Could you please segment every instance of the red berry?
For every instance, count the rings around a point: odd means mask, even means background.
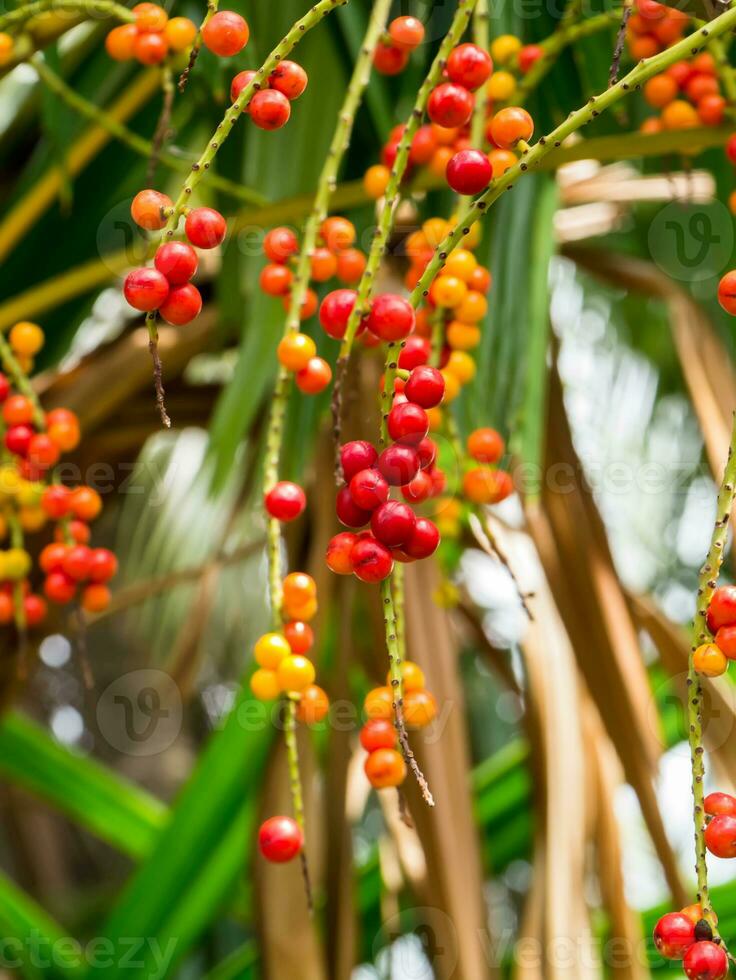
[[[71,506],[70,494],[67,488],[61,485],[52,485],[45,488],[42,496],[41,503],[42,508],[46,514],[54,520],[58,520],[69,513]]]
[[[230,57],[240,52],[248,42],[249,36],[249,28],[247,23],[238,13],[231,11],[218,11],[207,21],[202,29],[202,39],[206,47],[215,54],[221,57]]]
[[[298,238],[292,229],[282,226],[271,229],[264,237],[263,246],[264,253],[271,262],[282,264],[286,263],[291,256],[298,254],[299,250]]]
[[[454,154],[448,162],[446,170],[446,178],[449,186],[458,194],[470,196],[479,193],[489,185],[492,175],[492,166],[486,154],[479,150],[473,149],[466,149]]]
[[[351,495],[349,487],[343,487],[338,491],[336,499],[336,511],[338,519],[344,526],[351,528],[359,528],[365,526],[369,521],[371,516],[371,512],[360,508],[354,501]]]
[[[297,387],[306,394],[318,394],[328,386],[332,377],[332,372],[330,366],[323,358],[316,356],[311,358],[305,367],[296,373],[295,380]]]
[[[275,816],[265,821],[259,829],[258,842],[259,848],[264,857],[268,860],[275,863],[283,863],[291,860],[299,854],[303,846],[303,834],[296,821],[287,816]]]
[[[420,406],[412,402],[395,404],[388,415],[387,426],[390,437],[396,442],[416,446],[427,436],[429,425],[429,419],[425,410]]]
[[[382,581],[390,575],[393,569],[393,560],[390,550],[371,536],[365,536],[358,539],[352,551],[351,558],[354,568],[354,574],[362,581],[369,583],[376,583]]]
[[[391,21],[388,31],[392,41],[398,48],[410,51],[416,48],[424,40],[425,30],[422,22],[415,17],[411,16],[400,16]]]
[[[438,406],[444,397],[445,381],[440,371],[428,366],[419,366],[412,370],[405,387],[404,392],[409,401],[416,403],[426,409]]]
[[[716,644],[724,655],[730,659],[736,659],[736,625],[722,627],[716,632],[715,639]]]
[[[285,295],[289,292],[293,278],[292,270],[284,264],[276,263],[271,263],[262,268],[259,278],[259,285],[262,291],[268,295],[276,297]]]
[[[0,371],[0,403],[5,401],[10,393],[10,383],[7,377]]]
[[[416,336],[409,336],[405,344],[398,357],[398,368],[410,371],[416,367],[426,364],[429,359],[431,352],[431,346],[430,342],[427,338]]]
[[[252,70],[244,70],[235,75],[231,82],[230,92],[231,102],[236,102],[242,92],[249,83],[256,77],[257,73]]]
[[[176,241],[163,244],[158,248],[154,260],[155,268],[164,275],[170,285],[176,286],[185,284],[194,276],[197,270],[198,262],[197,255],[191,246],[183,242]]]
[[[304,621],[295,620],[285,624],[283,630],[284,634],[293,654],[305,654],[312,648],[314,641],[314,633],[310,625]]]
[[[391,749],[395,747],[397,739],[396,731],[393,724],[386,719],[378,718],[372,718],[365,722],[360,733],[360,741],[363,748],[369,753],[381,748]]]
[[[714,792],[706,796],[704,802],[704,809],[705,813],[711,816],[721,815],[736,816],[736,798],[728,793],[720,792]]]
[[[684,955],[683,968],[688,980],[723,980],[727,977],[729,970],[727,954],[722,946],[709,941],[693,943]]]
[[[520,74],[527,74],[533,66],[544,54],[544,49],[539,45],[530,44],[522,47],[518,55],[518,63]]]
[[[10,452],[23,457],[27,456],[32,438],[34,434],[33,430],[30,426],[23,424],[10,426],[5,433],[4,442],[6,447]]]
[[[391,486],[403,486],[412,480],[420,468],[419,456],[414,448],[406,445],[395,444],[386,448],[380,455],[378,459],[378,468]]]
[[[352,549],[359,537],[351,532],[341,532],[333,537],[330,541],[326,553],[326,562],[329,568],[337,574],[346,575],[353,573],[353,566],[351,556]]]
[[[410,303],[405,299],[395,294],[388,293],[374,297],[367,320],[368,329],[382,340],[386,342],[396,341],[407,337],[413,330],[415,323],[415,313]]]
[[[45,601],[41,596],[34,594],[30,594],[24,597],[23,604],[26,623],[30,628],[38,625],[45,619],[47,612],[47,605]]]
[[[40,433],[32,436],[28,445],[27,456],[29,462],[40,469],[45,470],[55,465],[59,458],[60,452],[56,445],[46,433]]]
[[[280,92],[272,89],[264,89],[255,93],[248,106],[248,112],[255,125],[264,130],[274,130],[282,127],[288,122],[291,112],[290,102],[287,97]]]
[[[138,34],[134,41],[133,48],[134,54],[137,60],[143,64],[148,65],[155,65],[159,63],[166,57],[169,47],[168,43],[164,35],[160,33],[148,32],[143,32]]]
[[[718,288],[718,300],[722,308],[727,312],[736,316],[736,269],[728,272],[721,278]]]
[[[736,816],[724,815],[719,815],[712,818],[705,830],[705,842],[709,851],[716,856],[723,858],[736,858]]]
[[[68,549],[66,545],[62,543],[51,543],[43,548],[39,557],[39,565],[42,571],[48,574],[53,571],[59,571],[62,569],[65,556]]]
[[[47,577],[44,583],[44,593],[49,601],[62,605],[69,603],[74,597],[76,593],[76,582],[63,572],[59,570],[50,572]]]
[[[691,919],[679,912],[674,912],[663,915],[658,921],[653,933],[655,945],[660,955],[668,959],[680,959],[688,947],[692,945],[695,940],[694,931],[694,924]]]
[[[427,499],[432,495],[434,488],[432,477],[422,468],[410,482],[403,487],[401,491],[404,499],[413,503],[419,503]]]
[[[710,601],[707,614],[707,624],[710,631],[715,634],[721,627],[736,624],[736,585],[727,585],[716,588]]]
[[[266,494],[264,503],[267,511],[270,516],[282,522],[288,522],[296,519],[302,514],[306,507],[306,496],[303,489],[295,483],[287,481],[280,481]]]
[[[191,282],[172,288],[167,299],[161,306],[159,311],[163,319],[171,325],[185,325],[197,317],[201,311],[202,305],[202,299],[199,290]]]
[[[124,283],[124,294],[127,301],[133,308],[142,312],[150,312],[158,309],[168,296],[169,290],[169,284],[165,276],[155,268],[139,268],[129,273],[126,277]]]
[[[387,500],[389,492],[389,485],[378,470],[373,468],[362,470],[355,474],[350,481],[349,486],[350,494],[356,506],[365,511],[371,511]]]
[[[391,76],[399,74],[407,65],[409,56],[408,51],[402,49],[394,44],[386,44],[385,42],[379,41],[374,51],[373,62],[376,71],[384,75]]]
[[[91,550],[90,556],[88,577],[91,582],[100,583],[105,583],[116,575],[118,567],[118,562],[113,552],[106,548],[96,548]]]
[[[427,469],[433,465],[437,456],[437,445],[430,437],[425,437],[416,447],[419,455],[421,470]]]
[[[363,440],[356,440],[343,444],[340,449],[340,458],[344,479],[348,483],[359,471],[373,467],[378,459],[378,453],[372,444]]]
[[[728,158],[732,163],[736,164],[736,134],[730,136],[725,145],[725,151]]]
[[[191,210],[185,219],[185,233],[190,243],[199,248],[208,249],[216,247],[224,240],[227,229],[226,219],[217,210],[207,207],[201,207]]]
[[[428,101],[427,110],[430,119],[439,126],[450,129],[463,126],[470,120],[474,105],[474,97],[470,91],[462,86],[449,82],[438,85],[431,93]]]
[[[334,339],[342,339],[345,335],[349,318],[355,304],[357,293],[354,289],[337,289],[327,294],[320,305],[319,314],[320,323],[327,334]]]
[[[307,72],[299,65],[293,61],[283,60],[268,78],[270,88],[276,90],[285,96],[291,101],[297,99],[306,89],[308,82]]]
[[[430,556],[438,547],[440,540],[440,534],[435,524],[427,518],[418,518],[410,538],[404,545],[403,549],[408,556],[415,559],[422,559]]]
[[[489,54],[477,45],[470,43],[464,43],[454,48],[450,54],[447,63],[447,74],[451,81],[472,91],[480,87],[490,76],[493,70],[493,63]]]
[[[62,567],[63,572],[71,579],[77,582],[83,581],[87,579],[89,573],[91,560],[91,550],[87,545],[80,544],[72,547],[67,550]]]
[[[371,529],[376,539],[389,548],[400,547],[410,539],[416,524],[416,518],[411,508],[406,504],[391,500],[384,503],[375,510],[371,518]]]

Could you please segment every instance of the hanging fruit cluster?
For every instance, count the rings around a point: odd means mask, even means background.
[[[644,98],[651,107],[660,111],[660,116],[651,116],[642,123],[641,130],[648,133],[699,126],[717,126],[723,122],[727,104],[721,92],[715,61],[710,52],[702,52],[691,59],[677,62],[662,73],[651,78],[643,87]]]
[[[701,644],[693,653],[693,663],[696,670],[705,676],[716,677],[726,672],[730,660],[736,659],[736,586],[728,585],[716,588],[709,604],[706,620],[707,627],[713,637],[713,641]]]
[[[401,16],[396,18],[391,22],[385,35],[376,46],[373,57],[374,68],[381,74],[391,76],[401,73],[407,66],[411,52],[417,48],[423,41],[425,32],[423,23],[414,16]]]
[[[283,59],[269,76],[266,87],[260,87],[252,96],[246,109],[253,123],[259,128],[266,130],[273,130],[281,128],[289,121],[291,113],[291,103],[302,95],[308,85],[308,76],[304,69],[295,62]],[[254,70],[243,70],[232,79],[230,90],[231,101],[235,103],[244,89],[257,76]]]
[[[712,928],[703,916],[702,907],[698,904],[694,904],[678,912],[667,913],[659,919],[654,930],[654,940],[657,950],[663,958],[674,960],[682,960],[683,969],[688,980],[724,980],[729,971],[727,954],[720,941],[714,942]]]
[[[108,55],[116,61],[136,60],[145,65],[153,65],[161,63],[169,53],[178,53],[191,47],[197,34],[197,28],[191,20],[185,17],[169,18],[167,12],[159,5],[149,2],[143,2],[134,6],[131,11],[135,17],[134,23],[116,26],[106,35],[105,44]]]
[[[637,61],[651,57],[682,39],[689,22],[688,16],[675,6],[671,6],[651,0],[635,0],[635,10],[628,20],[626,36],[629,54],[633,60]]]
[[[57,604],[67,604],[78,596],[82,607],[89,612],[102,612],[110,603],[109,580],[116,574],[117,562],[113,553],[106,548],[89,548],[89,523],[97,517],[102,507],[100,496],[93,488],[82,485],[71,489],[53,479],[52,471],[63,453],[75,449],[81,438],[76,414],[62,407],[43,413],[25,383],[25,376],[33,368],[33,359],[43,345],[43,332],[35,323],[20,322],[8,334],[8,349],[3,355],[3,365],[8,374],[0,374],[1,429],[3,434],[4,458],[0,467],[0,541],[10,543],[0,551],[0,624],[18,623],[33,628],[43,622],[47,613],[46,599]],[[31,576],[33,565],[31,555],[24,545],[24,534],[42,532],[48,523],[54,524],[54,540],[41,550],[37,564],[43,574],[43,596],[32,591]]]

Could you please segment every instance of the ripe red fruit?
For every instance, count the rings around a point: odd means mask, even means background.
[[[49,601],[62,605],[69,603],[74,597],[76,593],[76,582],[63,572],[59,570],[50,572],[47,577],[44,583],[44,593]]]
[[[422,470],[427,469],[433,465],[437,456],[437,445],[431,438],[425,437],[416,447],[420,460],[420,465]]]
[[[224,240],[227,229],[227,224],[224,216],[214,209],[206,207],[201,207],[191,210],[185,219],[185,233],[190,243],[199,248],[208,249],[216,247]]]
[[[4,402],[10,393],[10,383],[7,377],[0,371],[0,402]]]
[[[410,303],[405,299],[395,294],[388,293],[374,297],[367,320],[368,329],[382,340],[386,342],[396,341],[407,337],[413,329],[415,324],[415,313]]]
[[[437,548],[440,542],[440,534],[435,524],[427,518],[418,518],[411,536],[402,549],[410,558],[421,559],[431,556]]]
[[[169,290],[169,284],[165,276],[155,268],[140,268],[130,272],[125,278],[123,291],[127,301],[133,308],[142,312],[150,312],[158,309],[168,296]]]
[[[249,38],[249,28],[247,23],[238,13],[231,11],[217,11],[205,24],[202,29],[202,39],[206,47],[215,54],[221,57],[231,57],[241,51],[247,43]]]
[[[136,224],[140,227],[150,231],[163,229],[167,221],[166,211],[173,207],[173,202],[168,196],[152,189],[144,189],[136,194],[131,204],[131,215]]]
[[[390,550],[371,536],[360,537],[354,546],[351,555],[354,573],[360,580],[369,583],[378,583],[390,575],[393,569],[393,560]]]
[[[722,627],[716,632],[715,639],[716,644],[724,655],[730,659],[736,659],[736,625]]]
[[[704,801],[704,809],[705,813],[711,816],[721,815],[736,816],[736,798],[727,793],[721,792],[714,792],[707,795]]]
[[[420,503],[427,499],[432,495],[434,488],[432,477],[422,468],[412,480],[401,489],[402,495],[405,500],[414,503]]]
[[[53,571],[58,571],[62,569],[63,563],[67,550],[67,546],[62,543],[51,543],[43,548],[39,556],[39,565],[42,571],[48,574]]]
[[[357,293],[354,289],[337,289],[327,294],[320,305],[319,314],[320,323],[325,331],[330,337],[341,340],[345,335],[349,318],[355,304]]]
[[[295,381],[297,386],[304,394],[318,394],[328,386],[332,377],[332,372],[328,363],[322,357],[316,356],[310,359],[305,367],[295,374]]]
[[[406,67],[410,53],[394,44],[389,44],[379,41],[374,51],[373,62],[376,71],[387,76],[392,76],[400,73]]]
[[[280,92],[272,89],[264,89],[255,93],[249,104],[248,109],[251,118],[255,125],[262,129],[271,131],[282,127],[288,122],[291,112],[290,102],[287,97]]]
[[[61,485],[52,485],[45,488],[41,500],[41,506],[45,513],[54,520],[58,520],[69,513],[71,506],[70,494],[67,488]]]
[[[159,311],[163,319],[171,325],[185,325],[197,317],[201,311],[202,305],[202,298],[198,288],[191,283],[187,283],[183,285],[173,287],[170,291],[167,299],[161,306]]]
[[[446,178],[449,185],[456,193],[469,196],[479,193],[489,185],[492,175],[492,166],[486,154],[479,150],[473,149],[466,149],[454,154],[448,162],[446,170]]]
[[[721,278],[718,288],[718,300],[722,308],[727,312],[736,316],[736,269],[728,272]]]
[[[280,481],[266,494],[264,502],[266,510],[271,517],[283,522],[288,522],[296,519],[302,514],[306,507],[306,496],[303,489],[295,483],[287,481]]]
[[[32,627],[39,625],[45,619],[47,612],[47,605],[45,601],[41,596],[34,594],[30,594],[24,597],[23,604],[25,617],[27,626]]]
[[[32,435],[28,445],[27,456],[29,462],[40,469],[45,470],[55,465],[59,458],[60,454],[59,449],[47,434],[43,433]]]
[[[707,617],[707,624],[710,631],[715,634],[721,627],[736,624],[736,585],[725,585],[715,589],[708,608]]]
[[[244,70],[235,75],[231,82],[230,92],[231,102],[236,102],[238,98],[247,85],[255,78],[257,73],[252,70]]]
[[[409,336],[406,341],[405,344],[398,357],[398,368],[410,371],[416,367],[426,364],[430,356],[431,350],[431,344],[427,338],[416,336]]]
[[[377,469],[372,468],[362,470],[355,474],[350,481],[349,486],[350,494],[356,506],[365,511],[371,511],[387,500],[389,492],[389,485]]]
[[[396,746],[397,737],[395,728],[389,720],[380,718],[372,718],[365,722],[359,736],[362,747],[368,752],[372,752],[382,748],[392,749]]]
[[[263,267],[260,273],[259,280],[259,285],[262,291],[268,295],[277,297],[285,295],[289,292],[293,278],[292,270],[285,265],[277,263],[272,263]]]
[[[681,959],[687,948],[693,944],[695,940],[694,930],[695,926],[691,919],[679,912],[672,912],[661,917],[657,923],[653,933],[655,945],[660,955],[668,959]]]
[[[264,857],[268,860],[275,863],[284,863],[290,861],[300,853],[304,843],[303,834],[296,821],[287,816],[276,816],[264,821],[259,830],[258,841],[259,848]]]
[[[345,526],[351,528],[359,528],[365,526],[369,521],[371,516],[371,512],[360,508],[354,501],[351,495],[349,487],[343,487],[338,492],[336,498],[336,513],[339,521]]]
[[[151,32],[138,33],[134,41],[133,48],[134,55],[137,60],[143,64],[148,65],[154,65],[158,64],[166,57],[169,47],[168,42],[163,34]]]
[[[729,970],[727,954],[722,946],[709,941],[693,943],[684,955],[683,968],[688,980],[723,980],[727,977]]]
[[[725,145],[725,151],[728,158],[731,162],[736,164],[736,133],[730,137]]]
[[[3,418],[7,425],[11,425],[31,423],[34,418],[34,411],[33,404],[30,399],[22,395],[13,395],[6,400],[3,406]]]
[[[412,16],[400,16],[391,21],[388,31],[392,41],[399,48],[408,51],[415,49],[424,39],[425,30],[421,21]]]
[[[284,635],[291,649],[292,653],[302,655],[308,652],[314,644],[314,633],[310,625],[304,621],[295,620],[285,624],[283,629]]]
[[[106,548],[96,548],[91,550],[89,558],[88,577],[91,582],[100,583],[105,583],[116,575],[118,567],[118,562],[113,552]]]
[[[293,230],[283,225],[272,229],[265,235],[263,243],[263,252],[272,263],[283,264],[287,262],[291,256],[296,255],[299,251],[299,245],[297,237]]]
[[[428,101],[427,110],[430,119],[439,126],[449,129],[464,126],[470,119],[474,105],[474,97],[470,91],[462,86],[449,82],[438,85],[431,93]]]
[[[438,406],[444,397],[445,381],[440,371],[428,366],[419,366],[412,370],[405,386],[404,393],[409,401],[417,404],[426,409]]]
[[[712,818],[705,830],[705,842],[709,851],[716,856],[723,858],[736,858],[736,816],[719,815]]]
[[[387,424],[388,432],[392,440],[403,444],[417,446],[427,435],[429,428],[429,419],[424,409],[420,406],[412,402],[395,404],[388,415]]]
[[[71,579],[77,582],[85,581],[89,574],[91,558],[91,550],[87,545],[79,544],[68,549],[65,556],[62,567],[63,572]]]
[[[272,72],[268,80],[270,88],[276,90],[291,100],[297,99],[306,89],[308,82],[307,72],[299,65],[293,61],[285,60]]]
[[[518,63],[520,74],[527,74],[533,66],[544,54],[544,49],[539,45],[530,44],[522,47],[518,55]]]
[[[533,120],[527,111],[521,107],[515,106],[510,106],[502,109],[493,116],[490,126],[490,134],[496,146],[502,149],[513,149],[520,140],[528,141],[532,136],[534,129]]]
[[[157,270],[164,275],[170,285],[176,286],[186,284],[197,272],[198,261],[196,253],[191,246],[183,242],[176,241],[163,244],[157,249],[154,260],[154,264]]]
[[[378,459],[378,453],[372,444],[363,440],[355,440],[342,445],[340,449],[340,458],[344,479],[348,483],[359,471],[373,467]]]
[[[353,573],[353,566],[351,556],[352,549],[359,537],[351,532],[342,532],[332,537],[330,541],[326,553],[326,562],[329,568],[337,574],[346,575]]]
[[[477,45],[470,43],[464,43],[454,48],[450,54],[447,63],[447,73],[451,81],[472,91],[480,87],[490,76],[493,70],[493,63],[489,54]]]
[[[4,442],[6,447],[10,452],[23,457],[27,456],[32,438],[34,434],[32,428],[25,424],[20,424],[9,427],[5,433]]]
[[[397,501],[389,500],[379,506],[373,513],[371,519],[371,529],[376,539],[389,548],[400,547],[410,539],[416,524],[416,518],[411,508],[406,504]]]
[[[400,444],[396,444],[386,448],[378,458],[378,468],[389,484],[395,486],[403,486],[415,477],[420,468],[420,462],[418,452],[412,447]]]

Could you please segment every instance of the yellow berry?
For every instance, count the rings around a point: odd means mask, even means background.
[[[439,431],[442,427],[443,419],[443,415],[441,409],[436,406],[426,410],[429,421],[429,429],[433,432]]]
[[[426,220],[421,227],[430,247],[435,248],[447,235],[451,229],[451,225],[449,221],[439,217],[435,217]]]
[[[477,267],[478,263],[474,255],[469,250],[462,248],[457,248],[448,257],[441,274],[455,276],[468,283],[474,271]]]
[[[307,658],[301,655],[290,655],[281,661],[277,671],[279,684],[282,690],[286,692],[301,692],[314,683],[316,674],[313,663]]]
[[[715,643],[706,643],[699,646],[695,651],[693,655],[693,666],[697,672],[709,677],[714,677],[722,675],[727,669],[728,665],[728,660],[725,655]]]
[[[449,357],[443,373],[448,372],[455,376],[461,385],[467,384],[474,378],[476,371],[476,366],[474,361],[470,355],[463,351],[459,351],[453,350]]]
[[[455,373],[448,371],[446,368],[441,370],[445,383],[445,390],[443,399],[443,403],[449,403],[455,399],[460,392],[461,384]]]
[[[21,321],[13,326],[9,333],[9,339],[11,346],[16,354],[31,357],[38,353],[42,347],[44,342],[44,335],[42,329],[37,325],[33,323],[25,321]]]
[[[447,342],[451,349],[456,350],[470,350],[475,348],[480,344],[481,338],[481,330],[476,326],[454,320],[447,326],[446,336]]]
[[[2,553],[2,577],[13,581],[17,581],[26,577],[29,573],[31,569],[31,557],[24,549],[18,548],[12,548]]]
[[[481,320],[485,317],[488,307],[488,303],[485,296],[481,293],[475,290],[469,290],[466,295],[461,304],[456,307],[454,314],[455,319],[463,323],[467,323],[474,324]]]
[[[490,49],[492,59],[495,64],[507,64],[518,54],[522,46],[521,41],[517,36],[506,34],[498,37],[492,41]]]
[[[309,362],[316,354],[316,345],[313,339],[306,334],[290,332],[280,340],[277,349],[277,356],[280,364],[289,371],[296,372],[305,368]]]
[[[463,280],[453,275],[441,275],[435,279],[430,288],[430,297],[437,306],[448,308],[458,307],[464,300],[468,291],[467,286]]]
[[[425,677],[423,671],[416,663],[406,660],[401,663],[400,667],[404,692],[422,689],[425,687]],[[391,674],[390,671],[387,675],[386,685],[391,688]]]
[[[259,666],[274,671],[278,668],[283,659],[289,655],[291,651],[290,647],[284,636],[278,633],[271,632],[263,635],[257,641],[254,648],[254,657]]]
[[[502,70],[493,73],[486,85],[486,94],[492,101],[503,102],[508,101],[514,94],[516,87],[516,79],[510,72]]]
[[[46,522],[47,516],[43,510],[39,507],[21,507],[18,512],[19,521],[23,530],[32,533],[41,529]]]
[[[275,670],[259,668],[252,675],[250,681],[250,687],[252,692],[257,699],[264,701],[274,700],[280,693],[281,689],[279,683],[278,676]]]

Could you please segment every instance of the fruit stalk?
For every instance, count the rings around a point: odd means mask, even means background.
[[[456,247],[475,221],[482,217],[490,206],[525,173],[538,167],[547,155],[559,147],[566,138],[618,102],[630,92],[639,88],[654,75],[661,73],[677,61],[689,58],[701,51],[710,43],[736,27],[736,7],[720,15],[705,26],[653,57],[642,61],[618,82],[599,95],[591,97],[585,105],[570,114],[567,119],[547,135],[542,137],[522,155],[520,160],[500,177],[492,181],[488,189],[468,205],[458,217],[456,226],[435,249],[434,254],[411,295],[411,303],[416,307],[429,290],[429,286],[450,252]]]
[[[471,130],[471,140],[472,146],[481,149],[483,148],[488,100],[484,84],[476,95],[476,101],[473,114]],[[473,21],[473,42],[484,51],[489,51],[489,19],[488,0],[477,0]]]
[[[706,623],[707,612],[724,558],[729,522],[736,493],[736,415],[734,415],[731,441],[717,500],[716,519],[707,555],[699,574],[696,609],[692,627],[692,643],[686,686],[688,701],[688,738],[691,752],[693,809],[698,900],[702,904],[703,914],[717,936],[716,921],[710,901],[707,871],[705,839],[704,786],[704,755],[702,721],[702,684],[693,664],[693,653],[698,646],[711,638]]]
[[[304,835],[305,822],[303,798],[299,765],[298,748],[296,734],[296,715],[297,701],[288,696],[285,723],[284,738],[286,746],[290,785],[290,790],[295,821]],[[309,868],[303,847],[299,854],[307,901],[310,913],[313,909],[313,898]]]
[[[202,45],[202,31],[212,17],[217,11],[218,7],[218,0],[209,0],[206,13],[198,29],[190,54],[187,66],[182,72],[177,83],[177,88],[180,93],[184,92],[189,76],[195,65]]]
[[[10,31],[34,17],[43,13],[61,10],[77,13],[88,13],[91,19],[113,17],[123,22],[135,22],[135,15],[128,8],[111,0],[36,0],[8,12],[0,17],[0,31]]]
[[[18,391],[30,400],[34,408],[34,424],[39,431],[43,431],[45,427],[45,416],[37,396],[30,382],[28,377],[19,364],[11,347],[2,332],[0,332],[0,361],[7,372],[11,375],[14,385]]]

